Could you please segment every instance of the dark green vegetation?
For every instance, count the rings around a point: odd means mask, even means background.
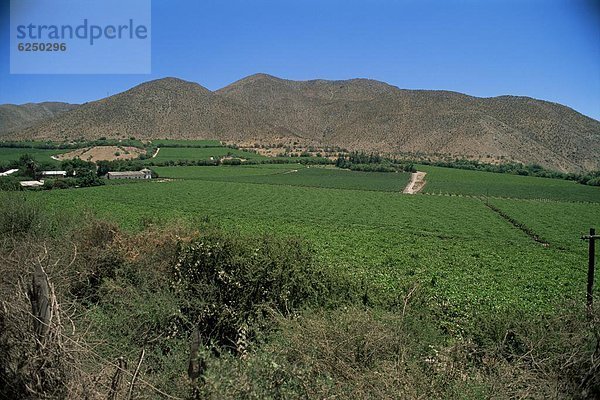
[[[385,158],[377,154],[369,154],[362,152],[352,152],[346,155],[342,155],[336,159],[336,167],[355,171],[372,172],[416,172],[415,166],[411,163],[401,163],[398,161],[393,159]]]
[[[565,180],[486,172],[418,165],[417,169],[429,173],[426,177],[427,184],[424,189],[424,193],[439,194],[458,194],[463,195],[514,198],[556,200],[563,201],[600,202],[600,188],[578,184],[577,182]]]
[[[98,146],[123,146],[144,147],[145,143],[132,137],[127,139],[108,139],[103,137],[95,140],[88,140],[82,139],[71,141],[58,142],[56,141],[0,141],[0,148],[25,148],[36,149],[55,150],[59,149],[63,150],[68,149],[75,149]]]
[[[90,162],[84,161],[79,159],[65,160],[61,162],[57,161],[54,165],[48,163],[38,162],[34,156],[27,153],[21,154],[18,160],[9,162],[6,167],[18,170],[8,177],[0,177],[0,190],[5,191],[17,191],[22,189],[19,182],[22,180],[44,180],[41,189],[65,189],[74,187],[78,188],[103,185],[104,181],[100,179],[97,173],[95,164]],[[59,167],[64,172],[65,176],[55,177],[44,176],[44,170],[52,170]]]

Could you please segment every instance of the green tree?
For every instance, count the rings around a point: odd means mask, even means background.
[[[33,178],[31,179],[36,179],[40,171],[40,167],[38,162],[34,159],[32,155],[26,153],[21,155],[18,162],[19,166],[23,168],[26,176]]]

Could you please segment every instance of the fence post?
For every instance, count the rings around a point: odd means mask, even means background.
[[[43,343],[46,336],[49,330],[49,326],[51,314],[50,294],[48,278],[40,262],[38,263],[32,277],[32,285],[30,289],[30,298],[32,309],[34,330],[40,343]]]
[[[594,280],[595,258],[595,241],[597,238],[594,228],[590,228],[589,243],[589,252],[587,284],[586,296],[587,300],[587,307],[591,310],[593,306],[593,286]]]
[[[122,380],[123,371],[127,370],[127,361],[122,357],[117,358],[118,365],[112,378],[111,384],[108,395],[108,400],[116,400],[118,396],[119,392],[119,388]]]

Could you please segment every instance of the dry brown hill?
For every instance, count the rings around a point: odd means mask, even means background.
[[[74,110],[48,119],[11,135],[26,138],[74,139],[79,137],[202,138],[249,142],[295,141],[309,145],[335,145],[351,149],[384,152],[405,152],[514,160],[566,171],[600,169],[600,123],[562,105],[524,97],[503,96],[492,98],[478,98],[449,91],[403,90],[381,82],[364,79],[340,81],[290,81],[259,73],[245,78],[213,93],[197,84],[171,78],[148,82],[120,94],[83,105]]]
[[[255,113],[238,104],[216,95],[200,85],[174,78],[166,78],[142,84],[122,93],[82,105],[71,112],[43,121],[37,125],[19,132],[19,138],[68,139],[108,137],[134,137],[142,139],[157,138],[222,138],[226,140],[242,140],[250,137],[249,132],[239,127],[252,126],[256,132],[269,131],[268,126]]]
[[[250,108],[278,126],[283,126],[302,137],[319,142],[352,148],[433,154],[438,153],[470,157],[489,156],[531,163],[538,163],[551,168],[569,171],[600,168],[600,122],[584,116],[569,108],[558,104],[522,97],[505,96],[492,98],[478,98],[448,91],[402,90],[381,82],[359,79],[344,81],[328,81],[318,80],[302,82],[289,81],[259,74],[241,80],[216,92]]]
[[[43,103],[30,103],[21,105],[7,104],[0,105],[0,134],[20,130],[39,122],[73,109],[78,105],[59,102],[45,102]]]

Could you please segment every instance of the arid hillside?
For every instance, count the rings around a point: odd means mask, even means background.
[[[75,109],[78,105],[58,102],[45,102],[43,103],[30,103],[21,105],[7,104],[0,105],[0,134],[20,130],[39,122],[55,116],[67,111]]]
[[[249,131],[239,127],[251,126],[255,132],[267,132],[270,128],[251,110],[214,94],[207,89],[197,84],[173,78],[167,78],[145,83],[119,94],[85,104],[73,111],[55,118],[48,119],[35,126],[18,133],[17,138],[67,139],[109,137],[134,137],[142,139],[155,138],[223,138],[229,140],[241,140],[247,138]]]
[[[263,74],[249,76],[213,93],[198,84],[172,78],[167,78],[145,83],[120,94],[83,105],[69,112],[47,118],[34,125],[17,131],[6,128],[12,123],[1,120],[0,134],[6,138],[33,139],[61,139],[110,137],[215,139],[240,142],[283,143],[297,142],[308,145],[333,145],[351,149],[392,153],[407,153],[515,161],[540,164],[546,167],[563,171],[600,170],[600,123],[565,106],[525,97],[504,96],[491,98],[479,98],[449,91],[403,90],[382,82],[364,79],[337,81],[316,80],[308,81],[290,81]]]

